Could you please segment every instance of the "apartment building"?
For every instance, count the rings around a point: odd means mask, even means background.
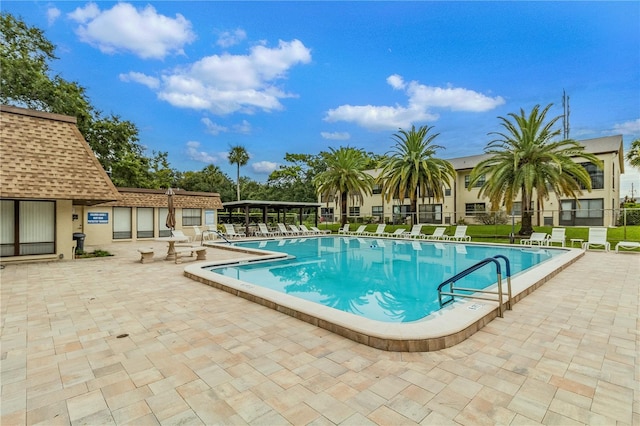
[[[542,208],[534,203],[530,208],[534,212],[533,225],[565,226],[612,226],[616,223],[620,197],[620,176],[624,171],[624,156],[622,135],[616,135],[579,141],[585,148],[586,152],[596,155],[603,163],[604,167],[600,168],[578,157],[574,161],[582,163],[591,176],[592,189],[590,193],[584,189],[577,200],[568,197],[551,195]],[[448,159],[456,171],[455,179],[446,186],[444,199],[436,200],[427,198],[418,200],[417,223],[432,224],[479,223],[479,217],[491,208],[489,200],[479,196],[479,188],[485,180],[481,179],[474,187],[469,188],[470,173],[478,163],[488,157],[487,153],[471,156]],[[389,223],[410,223],[410,199],[387,201],[382,193],[380,186],[374,186],[372,195],[365,196],[361,204],[349,197],[348,212],[349,220],[353,222],[382,221]],[[321,215],[325,221],[339,221],[340,209],[339,200],[319,198],[322,204]],[[516,200],[513,211],[509,213],[502,208],[502,213],[509,217],[513,215],[518,220],[521,214],[522,204]],[[366,171],[376,178],[382,170],[377,169]]]

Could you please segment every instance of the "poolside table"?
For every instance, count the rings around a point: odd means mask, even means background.
[[[157,241],[168,242],[168,251],[165,260],[175,261],[176,257],[175,244],[177,242],[187,242],[189,237],[175,237],[162,237],[154,239]]]

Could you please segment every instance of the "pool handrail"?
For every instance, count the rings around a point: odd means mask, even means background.
[[[497,255],[490,258],[486,258],[479,262],[447,279],[438,286],[438,295],[439,303],[441,308],[455,300],[455,296],[472,298],[492,301],[496,301],[495,299],[476,295],[475,293],[485,293],[496,294],[498,297],[498,313],[501,318],[504,311],[503,304],[502,279],[502,270],[501,265],[498,259],[505,260],[508,286],[508,292],[507,309],[511,309],[512,305],[511,301],[512,297],[511,286],[511,278],[510,263],[507,257],[503,255]],[[495,264],[497,277],[497,291],[463,288],[459,287],[453,288],[456,281],[491,263]],[[455,293],[455,290],[472,292],[475,294],[467,294]],[[442,288],[449,284],[450,292],[443,292]],[[443,295],[452,297],[450,299],[443,302],[442,297]]]

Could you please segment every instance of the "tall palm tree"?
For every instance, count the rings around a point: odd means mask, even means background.
[[[569,196],[575,199],[582,193],[581,186],[591,192],[591,178],[586,168],[571,159],[576,157],[584,159],[602,168],[602,162],[594,155],[584,152],[584,147],[574,140],[568,139],[552,141],[561,133],[560,129],[552,130],[553,126],[563,116],[558,116],[545,123],[546,117],[552,103],[540,111],[540,105],[535,106],[527,116],[522,108],[519,115],[514,113],[507,114],[511,119],[499,116],[504,132],[490,132],[498,137],[488,143],[484,151],[492,156],[478,163],[471,172],[469,189],[483,176],[488,176],[480,189],[479,195],[489,197],[492,210],[498,210],[502,204],[510,212],[517,196],[520,195],[522,204],[520,235],[529,235],[533,232],[531,204],[535,192],[539,208],[543,208],[544,200],[548,200],[552,191],[558,196]]]
[[[368,163],[368,158],[365,152],[362,150],[349,147],[341,147],[338,149],[330,148],[330,152],[324,155],[326,166],[326,170],[318,174],[314,179],[314,183],[318,192],[323,196],[333,195],[340,199],[341,213],[341,223],[344,225],[347,221],[347,201],[349,195],[362,202],[364,195],[370,195],[372,191],[373,181],[373,177],[364,172]]]
[[[637,139],[632,142],[629,150],[627,153],[626,158],[632,166],[640,169],[640,139]]]
[[[437,150],[444,148],[432,143],[439,134],[428,134],[432,127],[422,126],[417,129],[413,125],[410,131],[400,129],[398,133],[394,134],[395,145],[382,161],[382,170],[377,180],[382,184],[382,191],[389,202],[394,196],[402,200],[408,197],[411,203],[412,224],[416,223],[417,213],[417,201],[420,197],[423,201],[427,197],[439,200],[444,198],[444,185],[449,186],[455,175],[454,167],[447,161],[434,157]]]
[[[240,201],[240,167],[246,165],[250,157],[246,149],[241,145],[231,146],[231,148],[228,155],[228,159],[231,164],[237,164],[237,178],[236,182],[237,190],[237,201]]]

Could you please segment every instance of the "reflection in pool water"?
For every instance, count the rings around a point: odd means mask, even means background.
[[[371,319],[388,322],[408,322],[418,320],[439,309],[437,286],[446,279],[484,259],[499,254],[507,256],[510,260],[513,275],[532,267],[564,251],[543,249],[526,249],[498,246],[364,238],[334,237],[311,238],[239,243],[244,247],[284,252],[296,257],[290,259],[260,263],[212,268],[213,272],[325,305]],[[457,286],[480,289],[492,285],[496,280],[495,270],[491,264],[457,282]]]

